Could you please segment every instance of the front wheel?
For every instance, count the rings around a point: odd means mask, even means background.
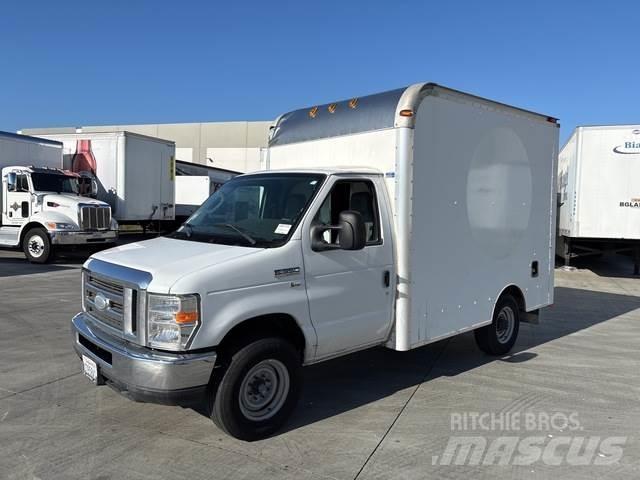
[[[516,301],[511,295],[504,295],[498,301],[495,308],[492,324],[486,326],[475,330],[474,334],[477,344],[482,351],[491,355],[503,355],[509,352],[515,343],[519,330],[519,309]]]
[[[33,228],[28,231],[23,238],[23,250],[28,260],[33,263],[45,263],[52,259],[53,255],[53,249],[47,232],[41,228]]]
[[[232,356],[217,388],[210,416],[217,426],[233,437],[249,441],[265,438],[275,432],[283,425],[295,407],[299,398],[301,381],[301,364],[299,352],[286,340],[279,338],[265,338],[253,342],[236,351]]]

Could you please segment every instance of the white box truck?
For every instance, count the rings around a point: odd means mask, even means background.
[[[0,224],[0,247],[22,248],[28,260],[35,263],[45,263],[53,258],[56,250],[68,247],[104,247],[113,245],[117,238],[117,223],[112,219],[109,205],[95,199],[81,196],[78,175],[62,170],[62,144],[54,141],[0,131],[0,173],[1,177],[0,200],[1,209]]]
[[[280,116],[272,130],[265,171],[237,176],[212,195],[178,231],[168,236],[113,249],[92,256],[83,266],[82,311],[72,319],[73,344],[87,376],[96,384],[106,382],[135,398],[166,403],[209,402],[212,420],[229,434],[248,441],[275,433],[292,411],[300,391],[301,367],[378,345],[404,352],[473,329],[478,346],[488,354],[505,355],[515,343],[520,322],[536,321],[539,310],[553,302],[553,265],[555,242],[555,178],[559,128],[555,119],[432,84],[422,83],[398,90],[297,110]]]
[[[175,142],[124,131],[119,132],[60,134],[48,134],[41,137],[63,142],[64,164],[65,168],[82,175],[96,178],[98,185],[97,198],[111,205],[114,218],[121,224],[139,224],[144,227],[159,222],[173,222],[175,217],[174,199],[175,153]]]
[[[567,266],[573,258],[611,252],[630,253],[634,256],[635,274],[639,274],[640,250],[640,155],[640,125],[618,125],[614,126],[578,126],[559,153],[558,170],[558,255],[563,257]]]

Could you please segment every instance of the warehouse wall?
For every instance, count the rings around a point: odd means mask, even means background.
[[[83,132],[100,132],[127,131],[170,140],[176,143],[176,159],[226,169],[244,172],[258,170],[260,166],[260,155],[261,149],[266,148],[269,128],[271,121],[256,121],[254,122],[221,122],[125,125],[86,126],[80,127]],[[60,128],[22,128],[21,133],[34,136],[50,134],[67,133],[76,133],[77,127],[64,127]]]

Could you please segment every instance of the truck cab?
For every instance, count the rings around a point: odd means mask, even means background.
[[[112,219],[109,205],[89,197],[80,196],[80,177],[76,174],[55,168],[9,166],[2,169],[1,207],[0,246],[22,248],[28,260],[35,263],[44,263],[52,259],[56,249],[61,247],[98,245],[109,246],[116,242],[118,224]]]

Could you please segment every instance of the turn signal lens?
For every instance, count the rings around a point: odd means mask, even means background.
[[[193,311],[191,312],[182,312],[182,311],[176,313],[175,318],[176,323],[182,324],[187,323],[193,323],[197,321],[198,319],[198,312]]]
[[[413,110],[409,109],[404,109],[399,112],[400,117],[401,116],[406,117],[412,117],[414,113]]]

